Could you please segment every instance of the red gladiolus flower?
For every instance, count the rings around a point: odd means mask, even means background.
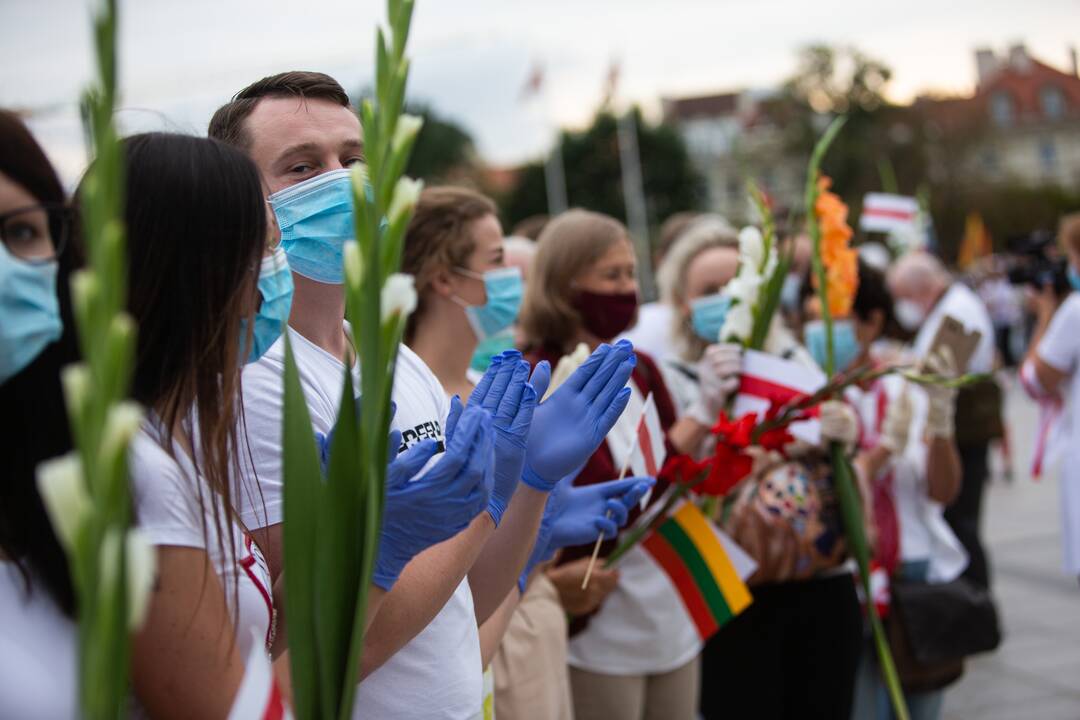
[[[716,496],[724,496],[734,488],[742,480],[751,473],[754,459],[721,442],[717,447],[715,455],[712,459],[709,474],[705,481],[694,489],[700,494]]]

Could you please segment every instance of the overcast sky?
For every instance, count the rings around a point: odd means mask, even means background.
[[[902,2],[854,0],[418,0],[410,48],[413,64],[409,96],[427,101],[465,126],[475,136],[481,154],[493,163],[508,164],[539,155],[550,137],[548,123],[582,124],[597,106],[612,59],[621,61],[620,102],[638,101],[656,109],[660,97],[772,86],[793,71],[798,48],[812,42],[855,45],[894,68],[891,96],[904,100],[925,89],[967,93],[974,84],[974,47],[987,44],[1002,52],[1012,42],[1023,41],[1034,55],[1056,66],[1067,67],[1067,46],[1080,43],[1080,1],[1068,0],[906,0]],[[212,111],[248,82],[285,69],[318,69],[332,74],[352,93],[370,81],[375,21],[381,20],[386,3],[369,0],[121,0],[122,126],[129,131],[163,128],[202,134]],[[0,106],[32,110],[32,127],[69,181],[80,172],[84,158],[75,102],[91,71],[88,0],[0,0]],[[545,66],[545,97],[534,103],[520,103],[521,89],[535,62]]]

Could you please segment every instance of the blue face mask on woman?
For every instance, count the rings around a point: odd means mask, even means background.
[[[859,355],[861,349],[855,331],[854,324],[849,320],[833,321],[834,365],[835,371],[841,372],[847,369]],[[826,339],[824,322],[820,320],[815,320],[807,323],[804,327],[804,339],[806,347],[818,365],[824,368],[826,364]]]
[[[1077,271],[1075,267],[1069,264],[1067,270],[1067,276],[1069,283],[1073,290],[1080,291],[1080,271]]]
[[[258,287],[261,298],[261,304],[255,315],[251,349],[246,362],[251,363],[257,361],[283,333],[288,322],[293,294],[293,284],[289,263],[283,249],[279,246],[272,255],[263,258],[260,268]],[[246,339],[247,327],[245,318],[241,323],[241,343]]]
[[[456,302],[464,307],[466,314],[478,340],[482,341],[511,326],[517,318],[523,295],[523,283],[520,268],[514,267],[507,267],[480,273],[456,267],[454,271],[467,277],[483,280],[488,301],[482,306],[471,306],[455,296],[451,296]]]
[[[0,383],[5,382],[28,365],[51,343],[61,336],[62,326],[56,289],[58,266],[56,261],[33,262],[21,260],[13,256],[4,245],[0,242]]]
[[[281,246],[287,255],[292,271],[315,281],[330,284],[344,284],[343,257],[344,242],[354,238],[354,221],[351,172],[348,168],[324,173],[273,194],[269,198],[281,231]]]
[[[716,343],[720,341],[720,333],[732,304],[732,299],[721,292],[697,298],[690,302],[691,316],[691,324],[696,334],[702,339],[709,343]]]

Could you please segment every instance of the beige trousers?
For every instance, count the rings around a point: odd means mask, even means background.
[[[496,720],[573,720],[567,665],[567,620],[554,586],[541,571],[534,576],[513,615],[492,663],[495,685],[494,702]]]
[[[576,720],[695,720],[698,710],[700,682],[700,655],[685,665],[667,673],[632,676],[620,676],[595,673],[575,668],[569,668]]]

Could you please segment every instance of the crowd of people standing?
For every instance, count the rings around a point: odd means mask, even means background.
[[[465,187],[425,188],[406,232],[401,270],[413,276],[419,302],[408,323],[397,366],[385,512],[370,596],[354,716],[385,718],[626,718],[761,717],[888,718],[888,698],[873,659],[851,557],[844,540],[825,447],[840,442],[854,460],[878,564],[898,583],[990,585],[989,563],[978,535],[989,444],[1000,424],[999,396],[990,382],[961,390],[886,377],[858,384],[820,409],[821,440],[758,457],[748,482],[712,520],[755,560],[751,606],[705,642],[685,624],[663,571],[638,547],[582,585],[595,540],[603,560],[614,548],[620,531],[660,501],[669,478],[621,477],[647,396],[654,400],[669,455],[706,456],[716,441],[709,430],[738,391],[744,349],[721,339],[725,287],[738,272],[739,233],[719,215],[680,216],[666,234],[658,269],[661,300],[641,307],[637,260],[627,227],[613,217],[576,208],[548,220],[535,240],[506,238],[493,200]],[[214,113],[206,138],[153,132],[124,139],[128,308],[138,327],[133,396],[148,412],[130,451],[129,472],[136,517],[157,550],[157,574],[145,623],[133,637],[132,712],[145,717],[227,717],[253,647],[264,647],[284,697],[289,699],[289,638],[284,586],[282,419],[286,335],[290,341],[316,440],[325,447],[333,433],[346,373],[361,374],[345,313],[343,248],[353,229],[351,166],[364,159],[360,124],[341,85],[321,72],[285,72],[252,83]],[[0,453],[10,460],[0,494],[0,717],[76,718],[75,601],[68,566],[34,480],[38,464],[72,449],[60,371],[79,357],[69,278],[85,261],[79,227],[80,191],[68,198],[41,148],[15,114],[0,112]],[[995,331],[983,303],[931,256],[916,252],[881,270],[861,261],[853,312],[835,323],[838,362],[845,367],[885,365],[902,357],[941,378],[993,371]],[[794,263],[764,352],[810,368],[820,365],[820,314],[806,266]],[[1033,394],[1052,398],[1071,376],[1070,296],[1059,308],[1045,308],[1023,375]],[[954,318],[980,338],[966,367],[933,343],[944,318]],[[956,674],[935,685],[907,689],[913,718],[940,718],[942,693]],[[585,358],[569,377],[551,378],[560,360],[579,352]],[[1075,221],[1062,236],[1080,268],[1080,238]]]

